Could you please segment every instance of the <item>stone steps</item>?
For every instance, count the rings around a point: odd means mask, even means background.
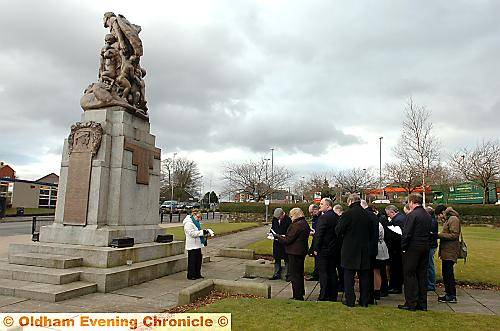
[[[71,283],[80,280],[80,272],[72,269],[59,269],[25,265],[11,264],[6,261],[0,261],[0,279],[7,279],[27,281],[41,283],[58,285]]]
[[[50,268],[63,269],[67,269],[77,267],[82,265],[83,259],[80,257],[75,257],[63,255],[50,254],[30,253],[17,253],[15,254],[9,254],[9,263],[13,264],[22,265],[43,267]]]
[[[109,292],[130,286],[136,285],[175,273],[183,271],[187,269],[187,256],[183,254],[142,262],[134,263],[129,266],[121,266],[110,268],[101,268],[85,267],[75,268],[81,272],[81,279],[89,282],[96,283],[98,287],[98,292]],[[204,263],[209,262],[210,258],[208,256],[203,258]]]
[[[4,295],[36,300],[50,302],[57,302],[84,295],[96,292],[97,290],[97,284],[81,281],[74,282],[67,284],[57,285],[31,282],[27,281],[8,279],[0,279],[0,295]]]
[[[30,253],[34,253],[46,255],[62,255],[70,257],[83,258],[82,266],[102,268],[108,268],[127,265],[127,261],[131,261],[134,263],[142,262],[182,254],[184,253],[184,242],[180,241],[175,241],[168,243],[149,243],[137,244],[132,247],[120,248],[88,246],[38,242],[34,243],[25,243],[21,244],[15,243],[9,245],[9,256]]]

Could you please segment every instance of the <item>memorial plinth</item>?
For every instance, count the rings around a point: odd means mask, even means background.
[[[133,237],[136,243],[153,242],[157,235],[165,232],[159,225],[158,207],[160,184],[159,180],[160,170],[160,150],[155,147],[155,137],[151,135],[149,122],[129,113],[121,107],[111,107],[104,109],[86,111],[82,114],[81,125],[98,124],[102,129],[100,147],[86,169],[87,164],[81,162],[82,157],[72,149],[69,143],[76,144],[75,140],[66,139],[64,145],[57,205],[54,224],[42,227],[40,233],[40,242],[46,242],[101,246],[108,246],[114,238]],[[81,200],[87,198],[87,204],[82,207]],[[73,163],[73,158],[76,154],[79,163]],[[80,224],[74,221],[80,219]],[[79,176],[72,176],[75,172]]]

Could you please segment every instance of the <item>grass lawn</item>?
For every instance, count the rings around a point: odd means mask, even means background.
[[[444,312],[406,312],[391,307],[371,306],[367,308],[348,308],[339,303],[317,302],[301,302],[289,300],[271,299],[224,299],[214,304],[202,307],[195,312],[230,312],[232,316],[232,330],[324,330],[331,329],[366,330],[397,330],[412,329],[421,330],[442,328],[449,330],[497,330],[500,323],[500,317],[469,314],[452,314]]]
[[[455,278],[459,283],[482,284],[500,286],[500,230],[492,228],[482,227],[462,227],[464,239],[468,247],[468,257],[465,265],[463,260],[459,260],[455,267]],[[272,241],[265,239],[247,246],[246,248],[254,249],[256,254],[272,254]],[[311,273],[314,267],[314,260],[310,257],[306,257],[305,264],[305,273]],[[441,261],[437,256],[437,251],[435,257],[435,262],[437,269],[437,278],[441,279]]]
[[[24,211],[24,215],[43,214],[53,214],[55,213],[55,209],[53,208],[25,208]],[[9,208],[7,209],[6,210],[6,215],[16,215],[16,208]]]
[[[242,230],[256,227],[260,225],[260,223],[247,222],[237,223],[208,223],[204,224],[202,223],[202,228],[210,228],[214,231],[216,236],[218,235],[236,232]],[[185,240],[185,236],[183,226],[167,228],[167,233],[174,235],[174,240]]]

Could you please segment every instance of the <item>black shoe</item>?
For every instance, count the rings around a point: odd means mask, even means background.
[[[387,297],[388,296],[388,292],[386,291],[380,293],[380,297]]]
[[[438,302],[447,303],[456,303],[458,302],[456,298],[457,297],[450,297],[447,295],[443,295],[445,296],[438,297]]]
[[[285,280],[287,282],[291,282],[291,277],[286,277]]]
[[[199,278],[196,277],[187,277],[188,280],[195,280]]]
[[[293,297],[289,299],[291,300],[304,301],[304,298],[303,297],[299,298],[295,298]]]
[[[345,301],[342,301],[342,304],[346,306],[352,308],[356,306],[354,304],[350,304]]]
[[[398,309],[410,311],[416,311],[416,307],[412,307],[405,304],[401,304],[403,305],[398,305]]]
[[[273,275],[273,276],[268,279],[271,280],[277,280],[281,279],[281,276],[277,275]]]
[[[402,292],[402,290],[392,289],[391,289],[386,293],[391,294],[401,294]]]
[[[376,300],[380,300],[381,296],[381,294],[379,290],[375,290],[374,293],[374,299]]]
[[[319,278],[315,276],[313,276],[305,278],[306,281],[319,281]]]
[[[417,305],[416,308],[416,310],[425,311],[427,311],[427,306],[423,306]]]

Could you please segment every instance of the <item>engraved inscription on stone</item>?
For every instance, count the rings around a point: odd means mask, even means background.
[[[149,183],[149,169],[153,169],[153,158],[159,160],[161,156],[159,148],[155,148],[152,150],[147,148],[139,144],[128,139],[125,139],[124,149],[132,152],[132,164],[138,167],[137,168],[136,183],[148,185]]]
[[[68,170],[68,177],[65,202],[63,224],[74,225],[86,225],[86,220],[90,180],[90,173],[92,158],[91,153],[85,152],[75,152],[71,154]]]
[[[70,225],[86,225],[88,201],[90,186],[90,182],[93,156],[98,152],[100,145],[103,131],[100,123],[91,122],[77,123],[72,126],[70,135],[68,139],[69,149],[70,154],[69,158],[68,175],[64,209],[63,224]]]

